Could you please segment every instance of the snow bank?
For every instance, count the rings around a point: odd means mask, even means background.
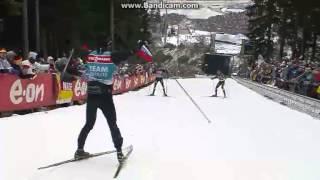
[[[225,13],[241,13],[245,11],[244,9],[236,9],[226,8],[222,8],[221,11]]]
[[[223,15],[222,13],[218,12],[208,8],[201,8],[199,9],[168,9],[168,14],[173,13],[177,14],[184,15],[190,19],[207,19],[212,16]],[[166,13],[164,9],[163,8],[160,12],[161,16],[162,15]]]
[[[248,39],[245,35],[241,34],[236,35],[226,34],[216,34],[216,40],[228,42],[237,44],[239,44],[237,45],[242,44],[242,40],[244,39]]]
[[[241,34],[236,35],[226,34],[216,34],[216,43],[215,48],[217,53],[222,54],[233,54],[235,55],[240,53],[241,49],[242,39],[246,39],[247,37]],[[169,43],[176,46],[179,44],[183,44],[188,45],[202,42],[205,45],[209,46],[210,44],[210,36],[211,32],[197,30],[193,30],[192,34],[180,34],[179,39],[179,43],[178,42],[178,37],[176,36],[167,37],[167,43]],[[162,38],[163,43],[164,42],[164,38]],[[222,42],[217,42],[219,41],[224,41]],[[223,43],[223,42],[227,42],[228,43]],[[230,44],[230,43],[234,43],[235,44]]]
[[[241,8],[243,4],[247,4],[251,2],[250,0],[239,0],[235,1],[231,0],[218,0],[210,1],[206,0],[202,1],[196,1],[198,0],[190,1],[188,0],[188,3],[199,3],[201,8],[197,9],[167,9],[168,14],[173,13],[174,13],[187,16],[190,19],[207,19],[212,16],[222,15],[226,13],[232,12],[236,12],[236,13],[245,11]],[[161,9],[160,14],[162,15],[166,13],[165,9]],[[241,5],[240,8],[237,8],[239,4]],[[232,8],[227,8],[228,6],[232,6]]]
[[[241,46],[239,45],[235,45],[223,43],[219,43],[217,42],[215,46],[216,52],[216,53],[223,54],[228,54],[235,55],[240,54],[241,50]]]

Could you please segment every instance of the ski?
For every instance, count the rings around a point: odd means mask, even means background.
[[[87,159],[100,156],[108,154],[116,153],[118,151],[114,150],[109,150],[111,151],[107,151],[98,153],[91,154],[88,156],[84,158],[76,159],[74,158],[67,160],[52,164],[46,166],[40,167],[37,169],[40,170],[45,169],[58,166],[65,164],[74,162],[79,161],[86,159]],[[130,145],[129,147],[124,148],[126,149],[130,149]]]
[[[117,177],[119,174],[121,170],[124,166],[128,158],[132,152],[133,151],[133,147],[132,145],[127,148],[129,149],[127,153],[124,157],[123,159],[119,164],[113,178],[117,178]]]
[[[212,96],[201,96],[204,97],[209,97],[216,98],[220,98],[224,99],[228,97],[220,96],[216,96],[210,95]]]
[[[151,95],[146,95],[146,96],[159,97],[173,97],[168,95],[162,95],[164,96],[158,95],[159,96],[155,95],[149,94]]]
[[[211,95],[213,96],[208,96],[211,97],[220,98],[224,99],[228,97],[226,96],[217,96]]]

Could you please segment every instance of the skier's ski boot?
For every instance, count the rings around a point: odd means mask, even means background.
[[[75,153],[74,158],[77,159],[82,159],[86,158],[90,156],[90,153],[86,152],[82,149],[78,149]]]
[[[117,156],[119,163],[122,163],[124,159],[124,153],[123,155],[122,151],[117,151]]]
[[[168,96],[165,92],[164,95],[166,98]]]
[[[154,93],[153,93],[148,96],[154,96]]]
[[[210,97],[217,97],[217,95],[215,94]]]

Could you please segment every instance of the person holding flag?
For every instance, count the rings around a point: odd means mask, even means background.
[[[140,48],[136,51],[136,55],[141,58],[145,60],[147,62],[151,62],[153,61],[153,57],[151,52],[150,51],[146,41],[142,42],[144,41],[140,40],[138,41],[139,47]]]
[[[117,157],[119,162],[121,163],[124,157],[122,150],[123,138],[121,134],[120,130],[116,123],[117,119],[116,114],[116,110],[114,104],[112,95],[113,85],[113,76],[116,70],[116,65],[120,64],[121,61],[125,61],[130,56],[135,54],[143,59],[148,62],[152,61],[152,56],[149,50],[144,46],[139,44],[140,49],[136,50],[117,52],[111,52],[111,48],[112,42],[103,36],[102,37],[98,37],[97,42],[98,42],[96,50],[92,51],[88,56],[87,63],[85,69],[84,76],[88,83],[87,90],[86,122],[80,133],[78,137],[78,147],[74,155],[75,159],[79,159],[84,158],[90,155],[88,152],[84,151],[85,142],[90,131],[92,130],[96,120],[97,114],[97,108],[101,109],[103,113],[107,120],[110,130],[115,149],[117,150]]]
[[[137,56],[143,59],[148,62],[152,62],[153,60],[152,54],[151,53],[147,45],[147,42],[144,42],[140,40],[138,42],[140,48],[139,49],[136,54],[137,54]],[[167,70],[166,70],[162,68],[159,68],[154,71],[155,75],[156,73],[156,78],[152,94],[150,94],[150,96],[154,96],[157,84],[158,84],[159,81],[162,86],[163,90],[164,97],[165,96],[167,96],[167,93],[166,93],[164,84],[163,79],[165,75],[169,75],[168,74]]]

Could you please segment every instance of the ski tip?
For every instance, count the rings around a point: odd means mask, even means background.
[[[125,163],[132,152],[133,150],[133,145],[130,145],[126,147],[129,149],[124,158],[122,162],[120,162],[116,171],[116,172],[113,177],[115,179],[117,178],[121,170],[125,164]]]

